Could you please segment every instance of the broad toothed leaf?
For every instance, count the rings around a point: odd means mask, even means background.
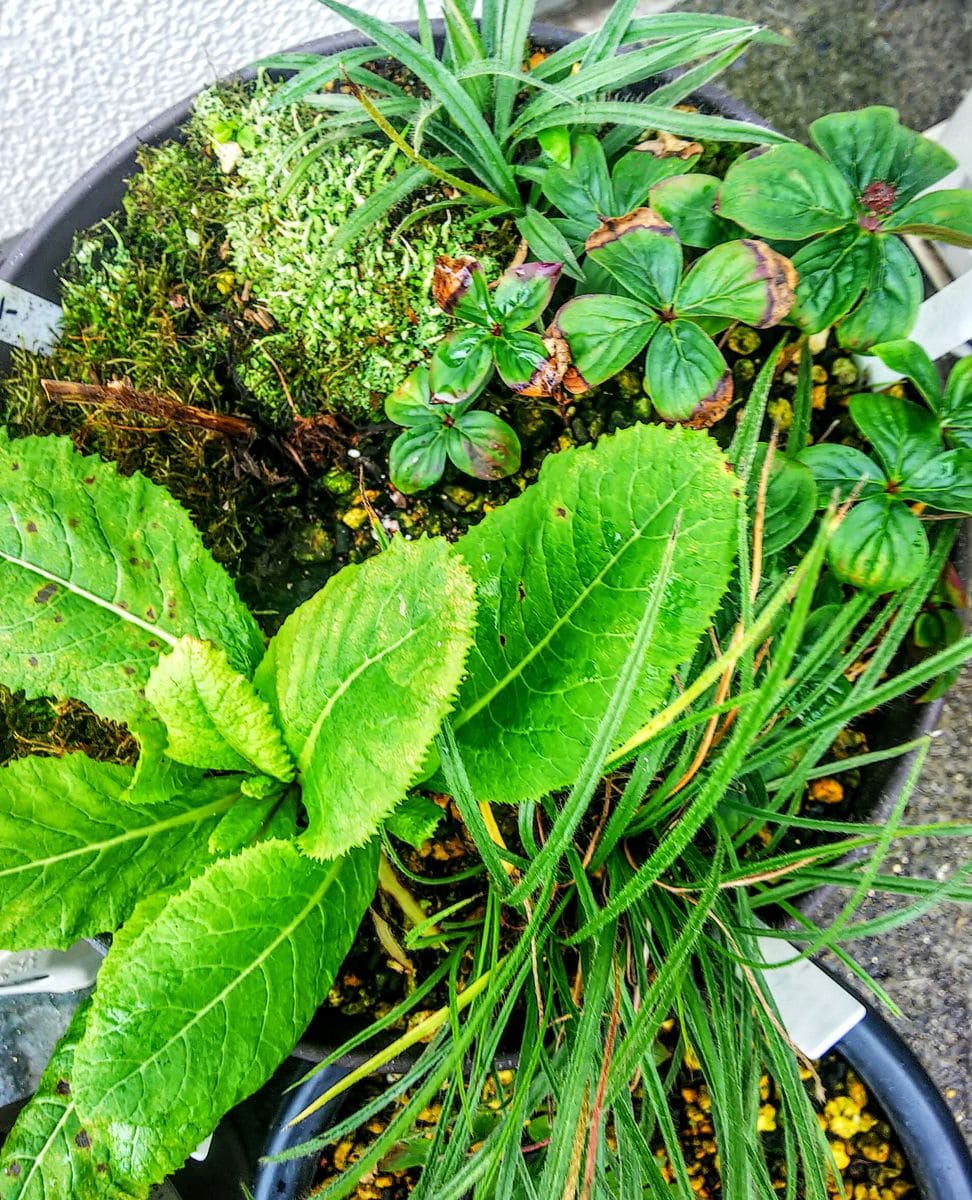
[[[417,849],[421,847],[423,842],[432,837],[445,815],[442,809],[429,797],[420,793],[408,796],[386,822],[386,828],[393,836]]]
[[[189,637],[180,639],[174,648],[162,657],[150,675],[144,692],[166,725],[169,756],[188,765],[211,770],[259,772],[287,782],[293,777],[295,766],[266,702],[258,695],[252,682],[231,669],[224,652],[210,643]]]
[[[333,857],[368,839],[406,793],[457,691],[474,620],[473,585],[461,560],[442,539],[408,542],[397,537],[386,551],[362,564],[347,567],[289,617],[273,640],[256,674],[257,686],[274,711],[299,768],[309,827],[300,839],[305,850],[319,857]]]
[[[492,480],[503,478],[512,474],[520,467],[521,447],[516,433],[508,423],[492,413],[476,410],[459,417],[454,427],[448,431],[448,454],[455,465],[464,472],[477,478]]]
[[[633,299],[603,295],[584,295],[566,303],[556,314],[555,326],[568,341],[574,370],[579,377],[578,391],[581,383],[593,387],[614,375],[634,359],[644,348],[658,327],[658,319],[648,306]]]
[[[74,1057],[77,1044],[82,1037],[90,1011],[90,1001],[85,1001],[78,1009],[49,1062],[32,1101],[20,1115],[4,1142],[0,1161],[0,1200],[146,1200],[149,1188],[126,1179],[112,1162],[108,1145],[100,1130],[81,1123],[74,1094]]]
[[[710,336],[689,320],[676,320],[661,325],[649,345],[645,368],[645,386],[655,408],[664,419],[671,421],[688,421],[709,416],[702,424],[709,425],[724,414],[732,397],[731,378],[725,360]]]
[[[574,779],[612,695],[677,520],[679,533],[657,632],[618,740],[622,740],[662,703],[678,665],[690,655],[726,587],[735,544],[739,486],[714,442],[702,434],[639,424],[586,448],[547,457],[537,482],[471,530],[456,545],[477,582],[479,607],[475,642],[452,725],[476,798],[516,802],[543,794]]]
[[[121,930],[103,966],[87,1026],[74,1057],[75,1096],[78,1112],[107,1138],[111,1159],[125,1174],[156,1183],[181,1164],[226,1111],[261,1086],[291,1049],[330,987],[375,890],[378,846],[373,843],[326,865],[301,854],[291,842],[268,841],[213,864],[186,887],[159,903],[150,898],[151,920],[142,920],[137,910],[130,927]]]
[[[737,159],[726,175],[720,195],[719,213],[761,237],[799,240],[836,229],[854,220],[856,213],[854,196],[849,185],[833,165],[806,147],[795,143],[773,148],[756,156]]]
[[[526,329],[539,318],[550,302],[563,267],[559,262],[530,262],[507,269],[500,277],[493,295],[493,304],[504,329],[509,332]]]
[[[765,328],[779,323],[789,312],[795,301],[796,273],[790,260],[772,249],[766,243],[751,239],[744,239],[717,246],[699,258],[682,280],[675,297],[675,310],[682,316],[716,316],[736,319],[758,328]]]
[[[68,439],[32,437],[13,441],[0,433],[0,681],[33,697],[47,695],[80,699],[100,715],[132,726],[151,719],[151,710],[140,693],[163,647],[188,634],[222,645],[234,669],[249,675],[262,653],[263,641],[256,623],[243,606],[227,573],[209,556],[187,514],[169,494],[140,475],[121,478],[114,465],[76,452]]]
[[[208,860],[207,838],[233,802],[238,788],[231,778],[201,781],[189,797],[145,807],[122,798],[132,776],[131,768],[96,762],[79,753],[58,759],[29,757],[0,769],[0,792],[4,797],[0,816],[0,944],[8,948],[66,948],[78,938],[116,929],[141,896],[162,887]]]

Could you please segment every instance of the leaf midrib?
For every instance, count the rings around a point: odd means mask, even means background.
[[[75,858],[106,851],[129,842],[143,838],[147,839],[157,834],[188,824],[198,823],[210,816],[229,809],[238,797],[238,793],[231,792],[205,806],[188,808],[182,813],[150,825],[127,830],[117,836],[97,842],[87,843],[74,849],[40,860],[35,859],[13,867],[0,870],[0,880],[14,876],[22,872],[40,870]]]
[[[301,925],[330,889],[339,871],[347,862],[346,856],[335,860],[329,869],[320,886],[297,916],[279,931],[278,935],[241,973],[237,975],[187,1022],[151,1054],[140,1060],[135,1069],[120,1078],[102,1094],[96,1107],[103,1109],[110,1096],[152,1064],[173,1045],[184,1039],[187,1033],[238,987],[273,954],[280,945]]]
[[[628,550],[645,536],[645,531],[677,498],[684,489],[690,486],[698,472],[698,467],[694,473],[647,517],[640,526],[636,526],[632,534],[587,585],[583,588],[574,601],[552,625],[544,636],[487,692],[468,708],[454,715],[451,725],[454,731],[460,729],[495,699],[515,678],[519,677],[530,663],[549,643],[602,581],[606,575]]]
[[[43,1170],[43,1160],[50,1150],[57,1136],[65,1126],[69,1117],[75,1110],[75,1102],[73,1098],[63,1109],[60,1117],[39,1151],[33,1158],[27,1175],[23,1180],[21,1186],[21,1195],[28,1195],[28,1186],[38,1169]]]
[[[178,639],[160,627],[137,616],[129,610],[91,592],[72,581],[49,571],[29,561],[0,550],[0,559],[62,586],[68,592],[109,612],[120,620],[136,626],[144,631],[160,638],[173,648],[177,645]]]

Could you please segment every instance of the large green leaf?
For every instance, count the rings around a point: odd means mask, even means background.
[[[900,481],[940,454],[943,449],[938,421],[924,406],[894,396],[875,394],[857,394],[850,399],[851,416],[860,431],[873,447],[889,478]]]
[[[581,134],[574,141],[571,161],[568,167],[553,165],[544,172],[541,187],[544,196],[561,214],[584,223],[588,234],[597,227],[602,216],[619,216],[629,210],[625,208],[615,211],[613,190],[605,156],[598,139],[591,134]]]
[[[634,298],[658,309],[667,307],[674,297],[682,271],[682,250],[674,231],[659,215],[643,207],[619,219],[605,222],[587,241],[586,247],[591,258],[606,271]]]
[[[680,316],[716,316],[740,320],[759,329],[777,324],[789,313],[795,298],[796,275],[790,261],[763,242],[752,239],[740,239],[717,246],[699,258],[681,281],[675,299],[675,308]]]
[[[718,416],[724,415],[731,394],[731,380],[725,360],[711,337],[691,321],[682,319],[661,324],[649,346],[645,367],[645,386],[655,408],[668,421],[681,421],[704,417],[704,409],[709,408]]]
[[[138,1186],[108,1167],[111,1157],[107,1143],[99,1131],[83,1125],[77,1111],[74,1090],[74,1055],[77,1044],[84,1032],[91,1005],[86,1001],[78,1009],[49,1062],[30,1104],[19,1117],[4,1143],[0,1161],[0,1200],[145,1200],[149,1186]]]
[[[923,293],[921,272],[910,250],[895,236],[884,234],[872,235],[874,244],[871,254],[870,270],[863,296],[858,304],[837,326],[838,338],[842,346],[862,352],[876,343],[903,338],[910,332],[916,320]]]
[[[288,618],[272,642],[256,676],[257,687],[273,708],[298,765],[308,819],[301,845],[319,857],[332,857],[368,839],[406,793],[457,691],[474,621],[473,586],[461,560],[444,540],[394,541],[386,551],[364,563],[345,568]]]
[[[547,457],[538,482],[467,533],[457,545],[476,581],[479,605],[476,640],[451,726],[477,798],[519,802],[573,781],[611,696],[676,522],[680,528],[657,634],[619,736],[621,742],[664,700],[676,667],[690,655],[727,585],[735,543],[740,488],[716,445],[708,436],[685,430],[639,424],[586,448]]]
[[[937,455],[902,481],[900,494],[907,500],[921,502],[938,510],[972,515],[972,449],[960,448]]]
[[[32,757],[19,760],[0,770],[0,941],[7,948],[67,947],[80,937],[116,929],[141,896],[165,886],[208,861],[207,839],[238,792],[232,779],[214,779],[199,783],[192,797],[147,806],[125,801],[123,794],[133,775],[130,768],[96,762],[79,753],[58,759]]]
[[[959,360],[953,368],[948,379],[941,405],[942,428],[946,440],[952,445],[972,448],[972,357],[966,357]]]
[[[946,189],[920,196],[893,214],[885,223],[885,228],[901,234],[911,234],[972,248],[972,193],[963,189]]]
[[[574,370],[581,378],[578,388],[582,382],[592,387],[613,376],[636,357],[648,342],[659,323],[652,309],[641,302],[621,296],[585,295],[570,301],[559,310],[555,319],[556,327],[568,341]]]
[[[149,899],[151,921],[137,911],[130,926],[122,929],[101,971],[87,1029],[75,1053],[75,1098],[80,1116],[107,1139],[112,1159],[128,1176],[155,1183],[180,1164],[227,1110],[260,1087],[291,1049],[332,984],[376,887],[378,847],[373,843],[326,865],[303,855],[290,841],[267,841],[218,862],[162,903]]]
[[[223,651],[210,643],[189,637],[180,639],[170,653],[164,654],[150,675],[144,692],[166,725],[169,755],[177,761],[203,769],[258,772],[286,781],[293,777],[295,766],[266,702],[258,695],[252,682],[231,668]]]
[[[853,224],[809,241],[794,254],[792,262],[798,274],[797,301],[792,315],[803,330],[812,333],[825,329],[846,314],[858,300],[868,280],[875,241]]]
[[[876,496],[862,501],[853,507],[833,535],[828,546],[828,561],[838,580],[867,591],[883,592],[900,590],[918,578],[928,559],[928,542],[920,522],[900,500],[890,496]]]
[[[13,441],[0,433],[0,680],[13,689],[23,688],[29,697],[48,695],[80,699],[102,716],[136,726],[152,716],[141,692],[162,648],[186,634],[206,639],[224,648],[234,669],[249,675],[262,653],[263,641],[256,623],[243,606],[228,575],[209,555],[185,511],[162,489],[141,476],[119,477],[114,465],[76,452],[68,439],[32,437]]]
[[[855,218],[854,197],[848,184],[834,166],[806,147],[795,143],[773,148],[756,156],[737,159],[726,175],[720,195],[719,213],[761,237],[798,240],[839,228]]]

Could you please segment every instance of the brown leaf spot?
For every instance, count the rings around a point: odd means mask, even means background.
[[[753,254],[755,261],[755,278],[767,282],[767,304],[757,324],[757,328],[765,328],[777,324],[789,313],[796,299],[795,291],[798,280],[797,271],[790,259],[769,247],[765,242],[745,238],[743,243]]]
[[[536,368],[526,383],[519,385],[511,385],[514,392],[526,397],[544,397],[557,395],[560,385],[570,363],[570,353],[568,343],[562,336],[555,334],[543,338],[548,354],[547,359]]]
[[[22,1168],[21,1164],[17,1162],[12,1162],[5,1168],[5,1172],[9,1177],[14,1178],[18,1177],[21,1174]]]
[[[525,599],[526,595],[524,584],[522,580],[519,581],[517,586],[518,598],[521,602]]]
[[[565,373],[562,383],[564,388],[570,393],[575,395],[584,393],[590,390],[592,386],[580,373],[572,364]]]
[[[83,478],[83,483],[87,485],[94,484],[95,480],[95,475],[90,475]]]
[[[62,614],[56,611],[53,615],[53,622],[57,624],[63,623],[64,618]]]
[[[80,1130],[75,1136],[74,1141],[77,1146],[82,1149],[86,1149],[90,1148],[91,1142],[89,1136],[85,1130]]]
[[[477,260],[467,255],[461,255],[455,258],[444,255],[436,256],[432,286],[433,299],[446,314],[451,314],[460,300],[470,288],[474,271],[482,269]]]
[[[52,582],[43,586],[34,596],[34,603],[41,605],[46,604],[57,591],[57,585]]]
[[[562,506],[557,506],[555,509],[555,515],[559,518],[566,519],[567,515],[567,510]]]
[[[692,429],[708,429],[725,415],[733,398],[733,382],[731,373],[726,371],[710,394],[702,399],[688,418],[678,423]]]
[[[77,529],[80,524],[80,519],[77,517],[70,517],[68,520],[68,524],[71,529]]]
[[[674,238],[675,232],[672,226],[653,210],[647,207],[639,207],[620,217],[602,217],[600,227],[588,236],[584,249],[589,252],[617,240],[626,234],[638,229],[647,229]]]
[[[152,606],[148,606],[146,609],[146,617],[151,621],[156,620],[156,612]]]
[[[135,668],[129,665],[125,665],[123,669],[125,674],[129,676],[134,676],[136,672],[135,673]]]
[[[35,522],[29,520],[26,525],[26,531],[29,533],[34,534],[38,532],[38,528]]]
[[[31,667],[36,667],[39,665],[39,661],[36,656],[30,655],[27,660]]]
[[[10,467],[11,471],[18,471],[20,468],[20,462],[12,462]]]
[[[703,146],[697,142],[683,140],[675,135],[660,131],[656,138],[647,140],[637,144],[634,149],[638,151],[649,153],[657,158],[663,158],[676,157],[683,160],[700,155],[703,151]]]
[[[96,1171],[100,1174],[105,1174],[108,1168],[106,1163],[96,1163]]]
[[[504,634],[500,633],[499,636],[499,642],[501,647],[505,648],[507,643],[507,639]]]
[[[147,644],[149,649],[155,649],[159,647],[159,642],[154,638],[149,640]]]
[[[55,1093],[62,1096],[67,1096],[71,1094],[71,1089],[69,1081],[65,1078],[60,1078],[55,1085]]]

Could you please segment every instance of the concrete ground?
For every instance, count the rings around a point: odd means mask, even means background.
[[[809,121],[826,112],[876,102],[896,105],[907,123],[923,129],[948,116],[972,82],[972,5],[966,0],[690,0],[682,4],[648,0],[644,12],[674,7],[723,13],[768,24],[793,38],[791,50],[757,46],[729,71],[725,83],[756,110],[786,132],[800,137]],[[866,939],[851,946],[860,963],[881,982],[906,1015],[894,1023],[925,1063],[972,1141],[972,920],[967,910],[946,904],[913,923],[877,939]],[[972,669],[952,691],[941,720],[942,735],[935,741],[910,809],[909,821],[972,820]],[[920,839],[897,852],[885,866],[888,871],[943,879],[968,858],[968,844],[946,839]],[[596,25],[607,6],[586,2],[558,6],[548,1],[543,7],[543,19],[586,28]],[[876,898],[868,902],[866,917],[889,910],[894,902]],[[49,1017],[52,1027],[62,1018],[53,1005]]]

